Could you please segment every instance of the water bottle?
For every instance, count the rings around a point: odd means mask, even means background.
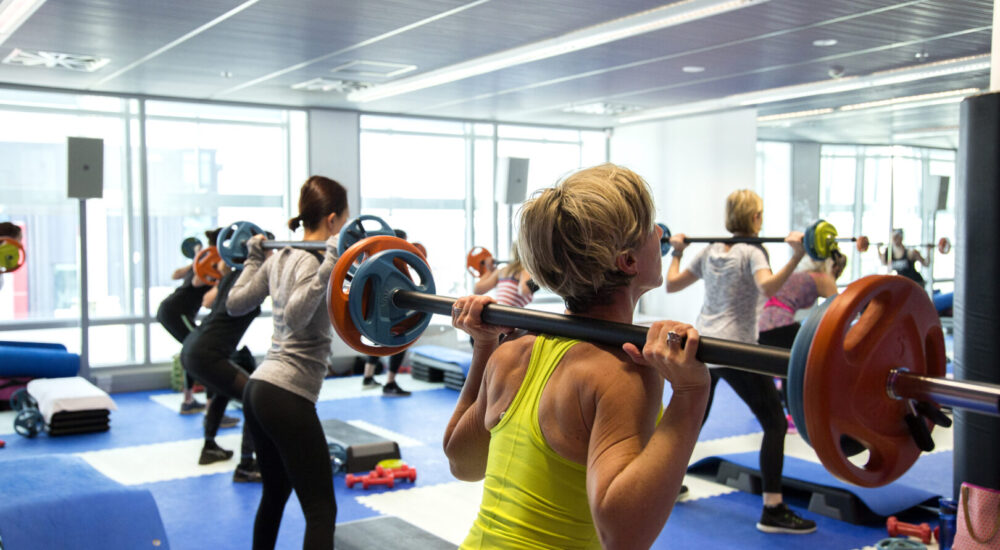
[[[945,498],[943,497],[939,499],[939,536],[938,541],[941,550],[951,550],[952,545],[956,529],[956,523],[957,505],[955,499]]]

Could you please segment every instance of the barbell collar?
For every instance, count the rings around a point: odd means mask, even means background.
[[[326,241],[281,241],[263,240],[261,244],[263,249],[270,250],[288,247],[307,250],[325,251],[326,247]]]
[[[489,304],[483,310],[482,317],[484,321],[493,325],[512,327],[619,347],[626,342],[631,343],[641,350],[646,342],[648,327],[589,318],[580,318],[567,315],[493,304]],[[696,358],[703,362],[768,376],[787,378],[790,353],[787,349],[700,336]],[[457,299],[414,291],[394,290],[391,295],[392,302],[396,307],[449,316]]]
[[[982,382],[971,382],[941,378],[923,376],[910,373],[902,369],[894,369],[887,380],[887,391],[890,396],[897,399],[905,398],[933,402],[943,406],[964,409],[1000,417],[1000,386]]]

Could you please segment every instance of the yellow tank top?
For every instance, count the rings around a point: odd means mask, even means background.
[[[549,549],[560,550],[601,548],[592,520],[586,492],[586,467],[561,457],[545,441],[538,419],[539,402],[543,390],[556,366],[565,354],[579,340],[537,335],[525,377],[511,405],[492,430],[480,512],[460,549],[498,548],[511,549]]]

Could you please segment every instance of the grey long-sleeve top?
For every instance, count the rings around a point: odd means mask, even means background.
[[[312,252],[284,247],[265,259],[264,251],[257,240],[248,242],[248,256],[241,274],[231,290],[226,305],[230,315],[242,315],[260,305],[269,294],[272,298],[273,330],[272,342],[265,359],[252,374],[251,378],[268,382],[316,403],[327,369],[327,359],[330,351],[331,327],[325,303],[328,280],[337,259],[337,240],[335,236],[327,240],[326,254],[321,264]]]

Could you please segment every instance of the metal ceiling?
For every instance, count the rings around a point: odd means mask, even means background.
[[[330,70],[356,60],[417,66],[416,70],[394,77],[366,76],[362,79],[374,85],[418,75],[509,49],[526,46],[665,5],[662,0],[420,0],[47,0],[0,48],[0,59],[16,49],[102,56],[111,60],[95,73],[0,64],[0,84],[197,99],[588,127],[609,127],[620,123],[617,117],[565,112],[568,106],[607,102],[647,110],[806,83],[829,81],[832,66],[848,77],[990,53],[992,0],[774,0],[584,49],[362,104],[350,102],[343,91],[297,91],[291,85],[318,78],[344,78]],[[761,125],[759,136],[768,139],[793,139],[848,143],[912,143],[953,148],[959,104],[952,103],[815,116]],[[827,94],[759,105],[760,115],[772,115],[951,90],[988,87],[988,69],[836,94]],[[814,40],[836,39],[834,46],[817,47]],[[685,66],[705,67],[702,73],[683,72]]]

